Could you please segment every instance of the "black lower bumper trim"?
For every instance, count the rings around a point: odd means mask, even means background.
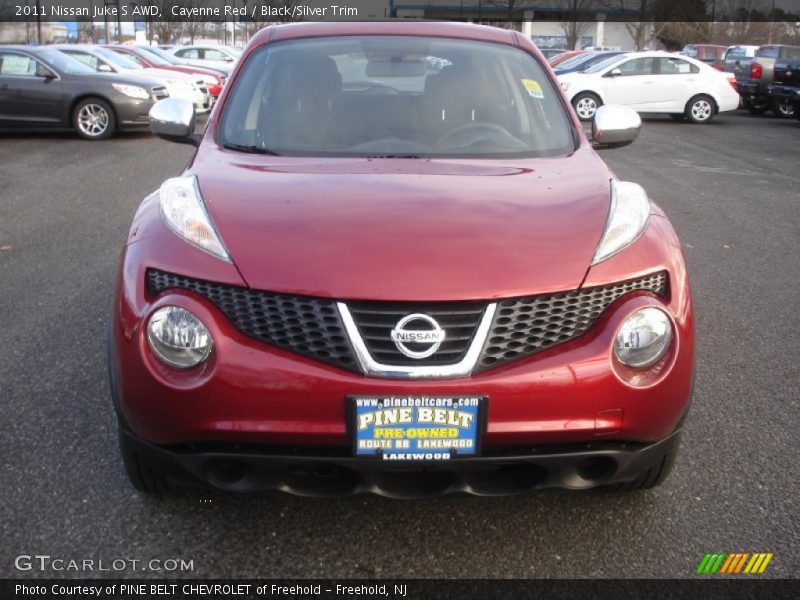
[[[476,495],[510,495],[551,488],[586,489],[632,482],[643,472],[660,463],[678,441],[679,431],[653,444],[614,443],[551,447],[541,446],[514,453],[506,452],[477,457],[466,457],[430,463],[391,465],[379,459],[362,459],[335,453],[317,455],[270,452],[269,447],[258,451],[253,448],[226,450],[217,447],[213,450],[161,447],[142,441],[129,431],[122,430],[123,442],[149,464],[155,465],[169,478],[182,483],[205,485],[228,491],[247,492],[274,490],[305,496],[343,496],[365,493],[401,498],[429,497],[461,492]]]

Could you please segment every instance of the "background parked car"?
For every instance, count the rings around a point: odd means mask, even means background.
[[[679,118],[685,118],[694,123],[708,123],[719,112],[734,110],[738,107],[739,97],[727,76],[704,63],[688,57],[664,52],[651,51],[627,54],[601,63],[583,72],[573,72],[558,76],[560,83],[581,120],[588,121],[593,118],[598,107],[605,103],[623,104],[643,113],[667,113]]]
[[[180,59],[190,61],[194,63],[207,66],[232,68],[241,55],[241,51],[237,49],[226,46],[191,45],[174,47],[169,50],[173,55]]]
[[[591,52],[573,57],[572,59],[566,61],[554,68],[556,75],[585,70],[610,58],[624,54],[626,52],[618,51],[601,51],[597,52]]]
[[[539,50],[543,55],[548,60],[567,51],[562,48],[539,48]]]
[[[728,47],[723,59],[723,67],[725,71],[736,75],[740,69],[748,70],[758,46],[752,45],[736,45]]]
[[[782,116],[794,116],[800,119],[800,112],[798,112],[798,103],[800,103],[800,57],[794,58],[777,58],[774,67],[774,85],[770,86],[769,93],[773,97],[774,101],[782,112]]]
[[[728,48],[727,46],[706,44],[691,44],[684,46],[681,53],[685,55],[705,63],[720,71],[724,70],[724,57]]]
[[[586,54],[586,51],[582,50],[573,50],[564,52],[548,59],[548,62],[552,68],[554,68],[559,65],[574,57],[582,54]]]
[[[222,70],[197,66],[184,63],[166,52],[155,47],[146,46],[116,45],[109,45],[105,47],[127,58],[143,68],[150,69],[154,68],[194,75],[202,79],[215,102],[221,91],[227,77]],[[168,56],[161,56],[162,52]]]
[[[166,87],[170,97],[184,98],[193,103],[198,113],[206,112],[211,109],[212,99],[203,81],[189,74],[155,68],[145,69],[129,59],[106,48],[88,45],[59,45],[54,47],[65,54],[82,62],[97,72],[116,73],[133,77],[144,77]]]
[[[750,112],[754,114],[762,114],[771,109],[777,115],[783,117],[791,117],[793,113],[790,107],[784,105],[771,96],[770,87],[774,82],[776,61],[800,58],[800,46],[772,45],[758,47],[748,70],[740,70],[737,74],[737,83],[743,106]]]
[[[209,73],[217,77],[220,83],[219,91],[212,92],[212,95],[217,96],[232,70],[229,66],[222,67],[208,66],[204,66],[180,59],[175,56],[168,51],[156,46],[141,45],[135,47],[147,57],[151,58],[154,54],[157,64],[169,64],[174,68],[178,68],[207,74]]]
[[[165,86],[147,84],[140,78],[96,72],[84,64],[52,48],[42,47],[0,46],[0,126],[13,126],[59,128],[73,128],[83,138],[93,140],[108,139],[116,130],[147,125],[149,111],[156,100],[169,97]]]

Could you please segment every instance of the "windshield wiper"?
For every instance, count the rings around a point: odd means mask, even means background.
[[[388,159],[392,158],[407,159],[418,159],[422,156],[415,154],[403,154],[399,153],[397,154],[368,154],[361,156],[364,158],[375,158]]]
[[[271,150],[254,145],[248,145],[231,143],[223,144],[223,148],[249,153],[256,154],[260,154],[276,156],[280,156],[279,154]]]

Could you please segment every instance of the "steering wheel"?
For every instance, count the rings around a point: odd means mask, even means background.
[[[485,141],[519,150],[527,150],[525,144],[501,126],[495,124],[482,122],[472,122],[461,126],[442,135],[436,143],[436,147],[455,148],[467,148],[476,144],[481,141]]]

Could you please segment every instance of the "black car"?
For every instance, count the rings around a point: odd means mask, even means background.
[[[156,101],[168,96],[167,88],[149,79],[96,72],[85,65],[52,48],[40,47],[0,46],[0,127],[27,127],[72,128],[83,138],[93,140],[108,139],[116,130],[148,126],[148,111]]]

